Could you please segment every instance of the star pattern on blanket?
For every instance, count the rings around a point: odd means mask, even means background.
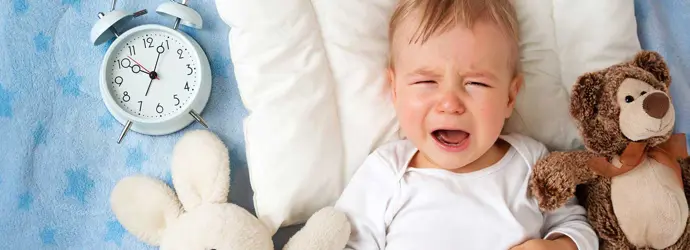
[[[41,124],[40,122],[34,131],[33,133],[34,145],[34,146],[38,146],[40,144],[45,144],[46,142],[46,129],[43,123],[41,121]]]
[[[128,149],[128,154],[126,160],[126,166],[135,170],[140,171],[142,167],[143,163],[143,162],[148,160],[148,158],[143,152],[140,145],[137,145],[137,147]]]
[[[115,120],[111,114],[107,112],[106,113],[99,117],[99,130],[104,131],[108,130],[112,128],[115,121]]]
[[[47,36],[42,32],[40,32],[33,38],[37,53],[38,52],[44,52],[48,50],[49,44],[51,40],[51,37]]]
[[[80,92],[79,87],[81,85],[82,81],[83,80],[81,76],[76,75],[73,69],[70,69],[68,73],[65,77],[60,78],[57,80],[58,84],[62,87],[63,91],[63,95],[67,95],[78,96]]]
[[[27,210],[29,210],[34,201],[33,196],[29,191],[22,193],[19,197],[18,209],[26,211]]]
[[[228,73],[231,69],[227,68],[230,64],[230,59],[224,56],[220,55],[217,55],[212,59],[211,64],[212,72],[215,77],[228,77]]]
[[[1,83],[0,84],[0,117],[7,117],[11,118],[13,113],[12,112],[12,108],[13,94],[8,91],[10,90],[5,89]]]
[[[27,12],[29,6],[27,2],[27,0],[14,0],[12,1],[13,5],[13,8],[14,12],[18,14],[22,14]]]
[[[113,38],[107,41],[102,45],[102,50],[101,52],[104,56],[105,54],[110,47],[114,41],[115,39]]]
[[[86,202],[86,196],[94,187],[94,181],[88,175],[88,171],[84,168],[80,168],[76,169],[69,169],[65,171],[65,173],[68,179],[68,184],[66,189],[64,193],[65,196],[69,196],[75,198],[83,204],[87,203]]]
[[[112,242],[119,246],[121,246],[122,241],[125,231],[123,227],[118,221],[115,220],[107,222],[107,231],[104,240],[107,242]]]
[[[65,5],[70,5],[74,8],[78,10],[80,10],[80,8],[81,0],[62,0],[62,4]]]
[[[40,237],[43,244],[44,245],[54,245],[56,244],[55,237],[56,230],[51,228],[46,227],[40,231]]]

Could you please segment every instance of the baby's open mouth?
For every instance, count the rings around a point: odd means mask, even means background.
[[[466,132],[461,130],[451,130],[439,129],[441,130],[436,130],[432,132],[433,137],[440,143],[446,146],[452,147],[456,147],[460,146],[469,135],[470,134]]]

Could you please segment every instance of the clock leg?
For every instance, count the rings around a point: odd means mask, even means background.
[[[132,122],[131,121],[127,121],[127,123],[126,123],[124,128],[117,142],[119,144],[120,144],[122,140],[130,128],[132,124]]]
[[[197,113],[193,110],[192,109],[189,113],[191,116],[205,127],[208,129],[208,126],[204,119]]]

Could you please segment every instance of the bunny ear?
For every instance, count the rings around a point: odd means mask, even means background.
[[[202,204],[207,203],[226,203],[229,191],[230,179],[230,171],[228,150],[219,138],[211,132],[200,130],[190,132],[182,137],[173,150],[172,163],[172,174],[173,182],[179,198],[183,205],[186,211],[190,211]]]
[[[141,240],[151,245],[158,246],[160,243],[162,233],[168,226],[171,223],[179,217],[182,211],[180,204],[173,192],[166,184],[158,180],[143,176],[132,176],[121,180],[117,183],[110,196],[111,208],[117,218],[124,228]]]

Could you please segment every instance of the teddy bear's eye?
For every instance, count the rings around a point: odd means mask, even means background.
[[[630,103],[634,101],[634,98],[631,96],[629,95],[625,97],[625,101],[626,103]]]
[[[640,95],[645,95],[647,92],[646,91],[642,91]]]

